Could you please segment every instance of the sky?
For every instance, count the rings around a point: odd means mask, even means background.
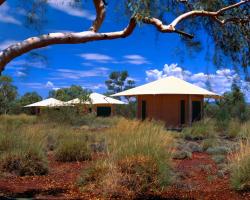
[[[202,50],[195,52],[191,52],[184,48],[179,35],[157,33],[154,27],[147,25],[139,25],[131,36],[122,39],[91,42],[83,44],[61,45],[56,45],[43,48],[17,58],[7,65],[3,75],[9,75],[13,77],[14,83],[18,88],[19,95],[23,95],[26,92],[36,91],[45,99],[48,95],[48,91],[71,86],[74,84],[90,89],[96,92],[102,93],[106,92],[105,79],[106,81],[111,71],[118,71],[127,70],[131,79],[135,80],[136,85],[141,85],[154,80],[168,76],[175,76],[202,87],[206,88],[209,80],[209,89],[220,94],[230,90],[231,85],[234,79],[238,78],[249,102],[250,102],[250,95],[247,91],[249,84],[244,81],[242,75],[237,74],[229,60],[221,66],[214,66],[211,60],[206,59],[209,51],[211,41],[208,40],[206,34],[202,33],[197,33],[197,35],[202,35],[203,46]],[[24,12],[22,8],[18,7],[18,0],[13,0],[4,3],[0,8],[0,50],[3,49],[16,42],[21,41],[29,37],[51,32],[75,32],[88,30],[95,16],[95,11],[91,1],[84,1],[83,8],[73,7],[68,3],[62,3],[61,0],[48,0],[48,5],[46,11],[46,17],[41,30],[30,29],[25,22]],[[127,25],[128,21],[116,8],[115,1],[107,1],[110,3],[107,7],[107,15],[105,21],[102,26],[100,32],[106,32],[122,30]]]

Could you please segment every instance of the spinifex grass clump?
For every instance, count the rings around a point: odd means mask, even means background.
[[[55,156],[56,160],[64,162],[80,161],[89,160],[91,159],[91,154],[90,143],[89,143],[87,135],[81,134],[77,134],[71,133],[70,135],[68,134],[63,137],[58,141],[58,145],[56,149],[55,150]]]
[[[44,142],[39,135],[34,136],[36,133],[34,129],[32,133],[29,128],[20,125],[17,130],[13,128],[17,125],[14,123],[9,123],[4,126],[0,126],[0,170],[3,172],[15,173],[15,174],[23,176],[26,175],[42,175],[47,173],[48,171],[47,159],[45,150],[44,146]]]
[[[131,196],[143,194],[150,191],[156,191],[167,185],[171,182],[171,160],[173,140],[168,131],[165,130],[164,125],[154,122],[143,122],[121,119],[116,126],[112,127],[106,131],[108,144],[108,153],[107,158],[103,160],[103,164],[93,165],[94,170],[90,170],[83,172],[84,174],[82,178],[82,185],[86,186],[91,183],[96,185],[96,187],[102,188],[103,192],[108,195],[122,195],[126,194]],[[99,172],[100,166],[104,166],[100,169],[104,172],[101,177]]]
[[[190,140],[200,140],[210,138],[214,138],[216,135],[214,128],[214,124],[213,120],[209,119],[203,119],[203,120],[193,123],[191,127],[184,128],[182,134],[185,139]]]
[[[237,190],[249,190],[250,188],[250,141],[247,141],[245,144],[241,143],[241,146],[239,151],[233,155],[233,156],[230,161],[231,161],[231,183],[234,189],[235,188]]]

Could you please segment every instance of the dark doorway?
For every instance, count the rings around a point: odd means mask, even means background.
[[[141,112],[143,112],[141,114],[142,120],[145,120],[147,116],[146,115],[146,102],[144,99],[142,102],[142,108]]]
[[[111,107],[97,107],[97,116],[100,117],[107,117],[111,115]]]
[[[181,125],[185,124],[185,114],[186,116],[185,107],[185,100],[181,100],[180,105],[180,111],[181,119],[180,117]]]
[[[199,101],[193,101],[192,104],[192,122],[197,121],[199,121],[201,118],[201,102]]]

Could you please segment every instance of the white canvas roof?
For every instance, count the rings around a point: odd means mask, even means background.
[[[50,99],[46,99],[32,104],[24,106],[25,107],[54,107],[65,106],[65,103],[63,101],[59,101],[59,100],[52,98],[48,98]]]
[[[98,93],[91,93],[90,95],[90,99],[92,104],[126,104],[125,102],[112,98],[106,96]],[[77,98],[67,102],[67,104],[78,104],[80,103],[80,99]],[[85,104],[90,104],[90,102],[82,102]]]
[[[147,84],[127,90],[110,96],[128,96],[147,95],[168,94],[182,94],[197,95],[201,95],[207,98],[220,98],[220,95],[217,94],[209,91],[200,87],[196,86],[181,79],[172,76],[164,78],[163,78]]]

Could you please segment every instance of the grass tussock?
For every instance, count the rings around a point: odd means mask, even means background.
[[[230,160],[231,166],[231,183],[234,189],[239,190],[250,190],[250,141],[248,140],[245,144],[241,143],[240,150],[236,153],[233,156]]]
[[[86,189],[90,185],[94,185],[102,190],[102,193],[113,196],[124,196],[124,192],[131,195],[136,195],[151,191],[159,190],[171,182],[171,160],[173,140],[169,132],[165,130],[164,125],[156,122],[146,122],[132,121],[123,119],[118,122],[116,126],[106,130],[106,138],[108,145],[108,153],[107,158],[97,165],[92,166],[90,170],[86,170],[81,177],[81,181],[82,187]]]
[[[31,129],[27,128],[20,127],[17,129],[13,128],[17,125],[11,122],[9,123],[4,127],[0,127],[0,171],[5,172],[14,173],[21,176],[28,175],[43,175],[47,173],[48,169],[47,158],[44,146],[44,140],[39,137],[35,135],[35,132],[30,132]]]
[[[185,139],[190,140],[201,140],[209,138],[212,138],[216,137],[216,132],[214,128],[215,126],[214,121],[208,118],[209,119],[206,119],[193,123],[191,127],[184,128],[182,132],[182,135]]]
[[[55,151],[55,159],[59,161],[66,162],[79,161],[90,160],[91,158],[91,151],[89,142],[87,141],[87,137],[84,135],[77,135],[72,133],[72,134],[67,137],[62,138],[59,142],[57,147]]]

